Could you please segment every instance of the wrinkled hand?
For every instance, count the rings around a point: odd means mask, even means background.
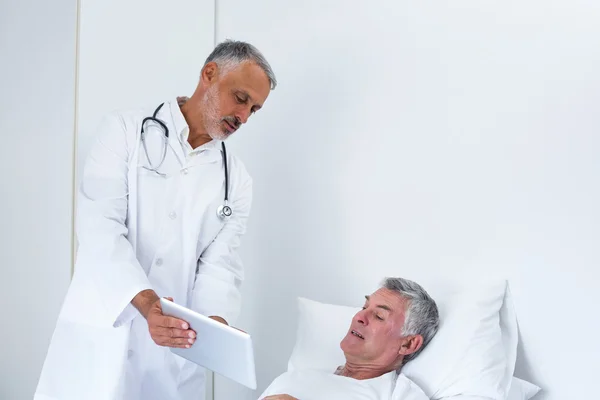
[[[190,348],[194,343],[196,339],[196,332],[190,329],[188,323],[182,320],[172,317],[163,315],[160,300],[156,300],[149,308],[146,317],[150,334],[153,340],[157,345],[178,348]],[[172,301],[172,298],[166,298]]]
[[[268,396],[262,399],[263,400],[300,400],[296,398],[286,394],[279,394],[277,395]]]

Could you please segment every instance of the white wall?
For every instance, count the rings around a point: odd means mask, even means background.
[[[285,368],[295,334],[295,296],[354,305],[385,275],[401,275],[422,282],[433,279],[468,280],[481,276],[510,279],[519,317],[522,344],[516,373],[546,388],[539,400],[587,399],[594,390],[600,326],[593,313],[600,300],[598,286],[600,255],[600,157],[600,112],[600,7],[596,2],[580,0],[536,0],[427,2],[326,1],[308,0],[302,2],[218,0],[217,39],[234,38],[256,43],[271,62],[281,82],[262,109],[232,142],[255,179],[254,209],[242,252],[247,268],[241,326],[255,337],[259,392]],[[255,399],[257,395],[219,378],[216,388],[217,399]]]
[[[0,3],[0,128],[2,138],[0,149],[0,169],[3,175],[2,194],[0,201],[0,232],[2,261],[0,265],[0,303],[3,307],[0,335],[0,399],[23,400],[32,398],[60,306],[70,278],[71,266],[71,238],[75,78],[76,0],[57,0],[50,2],[37,0],[31,2],[5,1]]]

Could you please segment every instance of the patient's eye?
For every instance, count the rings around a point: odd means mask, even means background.
[[[379,320],[383,321],[384,320],[380,315],[376,315],[376,318]]]

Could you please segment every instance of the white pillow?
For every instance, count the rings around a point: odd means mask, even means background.
[[[527,381],[525,381],[515,377],[513,377],[509,394],[506,400],[529,400],[533,398],[541,389],[537,386]],[[441,400],[487,400],[489,399],[478,396],[458,395],[459,396],[446,397]]]
[[[509,394],[506,400],[529,400],[535,396],[541,389],[541,388],[537,386],[530,382],[514,377],[513,376]]]
[[[406,365],[401,372],[419,385],[428,396],[434,400],[461,394],[486,397],[495,400],[505,400],[509,390],[514,369],[518,341],[516,318],[506,281],[451,291],[426,287],[438,305],[440,312],[440,330],[429,345],[417,358]],[[361,308],[326,304],[302,298],[298,298],[299,316],[296,343],[288,363],[288,370],[310,368],[333,371],[346,360],[338,344],[346,333],[353,316]]]
[[[340,347],[340,343],[347,331],[354,316],[361,308],[341,306],[322,303],[304,298],[298,298],[298,309],[299,313],[296,342],[288,363],[288,371],[308,369],[316,369],[334,372],[337,367],[345,363],[344,355]]]

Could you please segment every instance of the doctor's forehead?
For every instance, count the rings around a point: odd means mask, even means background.
[[[232,89],[246,92],[251,97],[254,102],[262,105],[270,93],[271,87],[270,81],[263,69],[253,62],[243,62],[227,73],[223,78],[223,83]]]

